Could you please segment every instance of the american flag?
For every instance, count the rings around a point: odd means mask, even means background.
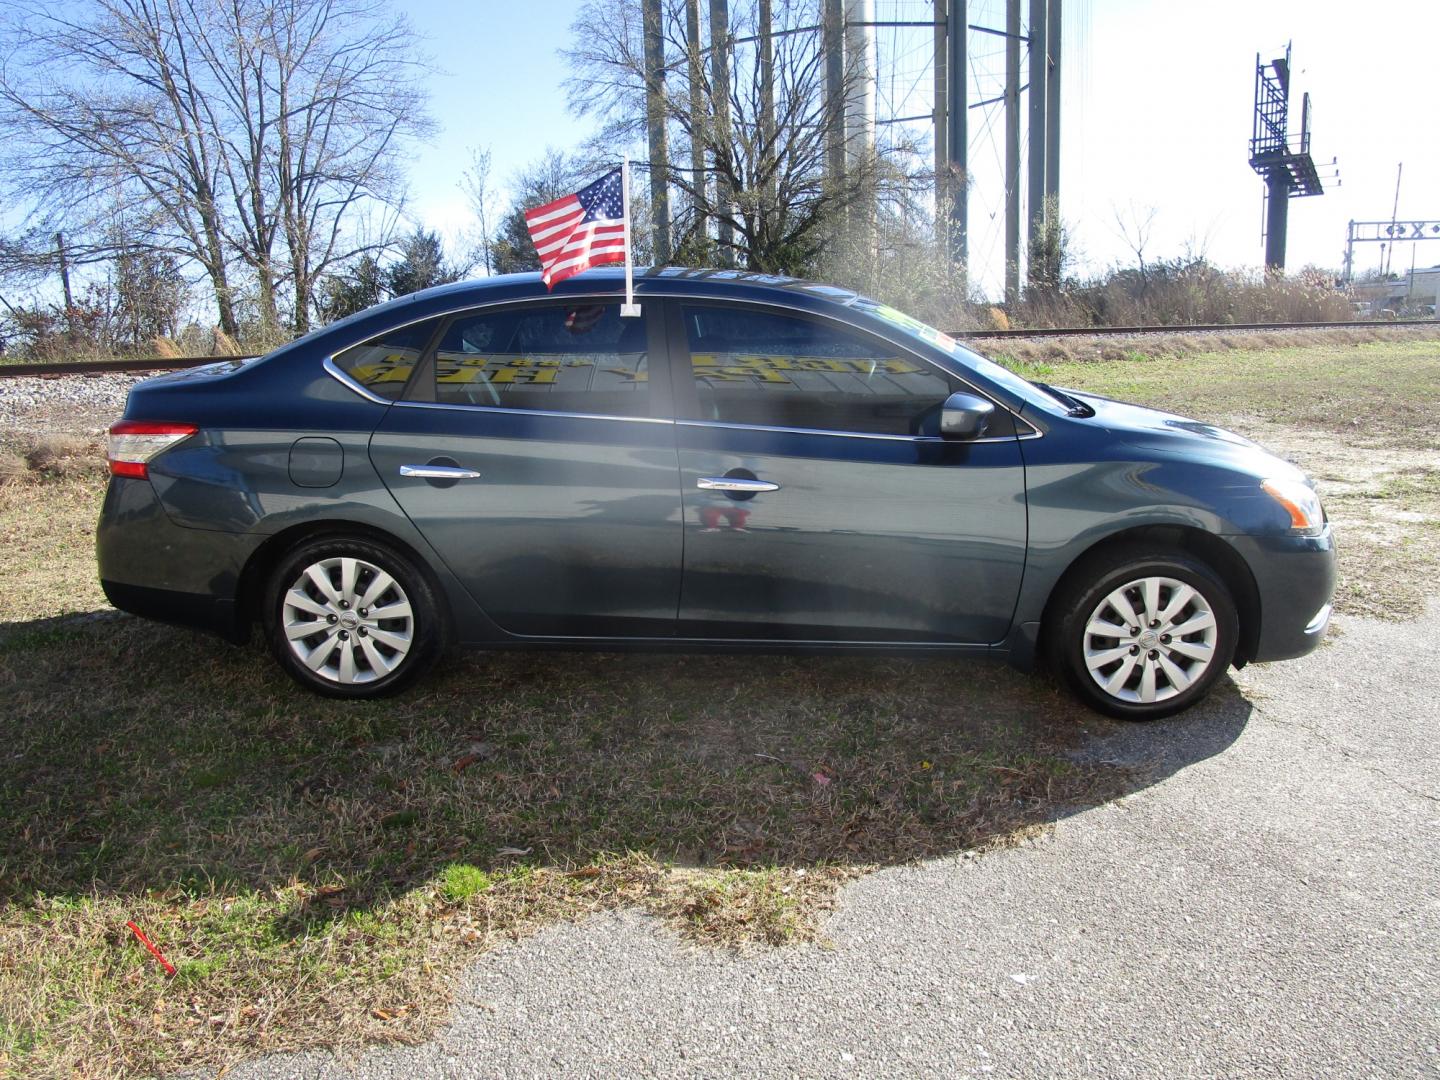
[[[578,192],[526,212],[525,220],[542,266],[542,279],[549,287],[594,265],[626,261],[626,242],[621,169],[617,168]]]
[[[608,308],[603,305],[590,305],[568,309],[564,322],[565,329],[572,334],[579,335],[587,333],[603,318]]]

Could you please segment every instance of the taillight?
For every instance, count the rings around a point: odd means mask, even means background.
[[[119,421],[109,429],[107,456],[111,475],[143,479],[148,477],[148,462],[165,450],[194,434],[198,430],[196,425],[190,424],[137,421]]]

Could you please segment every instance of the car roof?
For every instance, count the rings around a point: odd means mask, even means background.
[[[624,267],[605,266],[568,278],[548,291],[539,274],[532,272],[467,280],[425,289],[365,309],[321,327],[267,355],[266,359],[310,351],[318,345],[327,353],[347,346],[392,326],[450,312],[474,305],[551,296],[561,300],[568,296],[624,295]],[[787,277],[739,270],[668,267],[635,269],[634,280],[636,296],[689,296],[715,299],[765,301],[811,310],[831,305],[849,306],[860,297],[851,289]]]
[[[698,269],[670,266],[637,268],[633,273],[636,294],[667,295],[723,295],[736,297],[771,298],[804,296],[848,305],[858,294],[847,288],[779,275],[728,269]],[[624,270],[616,266],[603,266],[572,277],[547,290],[538,272],[492,276],[433,287],[392,301],[397,306],[408,302],[424,304],[436,299],[472,299],[478,302],[504,297],[520,299],[529,296],[624,292]]]

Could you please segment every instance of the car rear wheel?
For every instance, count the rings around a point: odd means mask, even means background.
[[[377,697],[397,691],[418,678],[437,656],[443,639],[439,608],[429,583],[408,558],[388,546],[369,540],[328,537],[302,543],[280,561],[270,576],[265,601],[266,635],[281,667],[306,688],[330,696],[350,698]]]
[[[1207,564],[1183,552],[1157,553],[1127,548],[1105,553],[1077,568],[1056,599],[1048,641],[1051,662],[1079,697],[1096,710],[1122,719],[1149,720],[1178,712],[1200,701],[1223,675],[1232,660],[1238,636],[1238,613],[1228,588]]]

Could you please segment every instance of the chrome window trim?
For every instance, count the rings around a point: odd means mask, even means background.
[[[729,302],[733,304],[784,309],[814,318],[827,320],[851,331],[877,338],[933,369],[960,382],[965,388],[993,403],[1013,417],[1017,427],[1022,424],[1031,429],[1033,434],[997,437],[989,439],[967,441],[974,442],[1007,440],[1013,438],[1034,438],[1042,435],[1034,425],[1022,420],[1021,416],[993,394],[977,386],[965,377],[912,350],[908,345],[898,343],[891,338],[868,327],[858,327],[832,314],[815,311],[795,305],[778,303],[767,300],[738,299],[733,297],[718,297],[696,294],[667,297],[678,305],[693,300]],[[912,439],[927,437],[874,435],[869,433],[812,429],[766,428],[781,431],[813,431],[820,434],[852,435],[862,437]],[[765,427],[761,425],[737,425],[737,427]],[[685,344],[688,353],[688,338]]]
[[[490,406],[466,405],[454,403],[423,402],[400,399],[387,399],[376,395],[348,375],[334,362],[334,357],[371,339],[367,338],[324,358],[322,367],[339,381],[368,400],[389,406],[503,413],[509,415],[521,414],[541,416],[604,420],[637,421],[672,425],[675,420],[668,418],[641,417]],[[623,297],[612,293],[577,293],[559,297],[551,295],[493,300],[488,302],[472,303],[427,314],[389,327],[385,332],[389,332],[434,319],[443,320],[472,311],[478,312],[489,307],[508,307],[533,304],[550,304],[571,300],[609,300],[623,304]]]
[[[618,417],[606,415],[506,408],[502,406],[473,406],[388,399],[374,394],[343,372],[334,362],[335,356],[370,339],[365,338],[325,358],[323,365],[327,372],[366,399],[379,404],[415,407],[457,409],[615,420],[644,420],[649,422],[711,424],[707,421],[637,417]],[[552,303],[574,300],[605,300],[623,304],[623,293],[598,292],[511,298],[467,303],[426,314],[391,326],[386,333],[432,319],[444,319],[466,312],[491,307]],[[818,312],[799,305],[770,299],[758,300],[709,293],[661,294],[642,294],[637,290],[637,300],[649,299],[679,303],[694,301],[732,303],[785,310],[829,321],[853,330],[853,324],[826,312]],[[863,326],[859,332],[879,338],[944,374],[955,378],[972,391],[985,397],[1010,414],[1017,424],[1030,428],[1029,433],[972,440],[968,442],[992,442],[1043,437],[1043,433],[1014,410],[965,378],[879,332]],[[913,441],[933,438],[852,432],[736,424],[712,424],[716,426]]]
[[[947,439],[937,436],[898,435],[826,429],[817,429],[681,419],[674,422],[680,426],[759,431],[779,433],[828,436],[922,443],[937,443],[973,445],[979,443],[1000,443],[1041,437],[1041,433],[1036,430],[1023,434],[985,437],[967,440]]]
[[[515,416],[538,416],[660,424],[675,424],[674,419],[637,416],[624,416],[504,407],[406,401],[393,401],[393,405],[397,407],[488,413],[497,413]]]
[[[375,394],[347,374],[335,364],[333,354],[323,359],[322,366],[325,371],[343,385],[367,400],[379,404],[387,406],[399,404],[397,400],[385,398]]]

